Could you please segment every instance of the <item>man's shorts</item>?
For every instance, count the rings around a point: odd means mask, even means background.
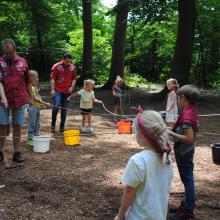
[[[7,109],[2,106],[0,106],[0,125],[8,125],[10,124],[9,120],[10,112],[12,113],[12,124],[19,125],[22,127],[24,125],[25,115],[25,107],[23,106],[16,108],[7,108]]]

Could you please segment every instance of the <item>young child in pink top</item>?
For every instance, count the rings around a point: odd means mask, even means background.
[[[167,80],[166,84],[169,91],[166,104],[166,115],[165,120],[168,126],[172,128],[174,125],[177,119],[178,113],[177,98],[177,94],[176,94],[179,87],[178,83],[176,79],[171,78]]]

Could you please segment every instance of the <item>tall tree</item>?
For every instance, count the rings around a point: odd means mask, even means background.
[[[116,21],[115,25],[114,36],[112,52],[112,58],[111,65],[110,74],[109,78],[107,82],[104,86],[106,88],[110,88],[114,82],[117,76],[118,75],[123,76],[124,68],[124,59],[125,45],[126,37],[127,21],[129,6],[129,0],[118,0],[118,3],[115,9],[116,9]]]
[[[192,58],[193,48],[195,33],[196,10],[196,0],[179,0],[178,3],[178,10],[179,14],[178,29],[176,43],[175,51],[173,60],[172,71],[171,75],[178,80],[179,83],[183,85],[189,83],[190,70],[191,66]]]
[[[40,73],[44,73],[48,71],[50,67],[47,56],[48,57],[49,57],[50,51],[47,50],[48,45],[50,44],[48,38],[49,32],[50,34],[51,29],[55,24],[55,15],[49,4],[49,1],[45,0],[28,0],[30,1],[26,1],[27,7],[27,12],[26,12],[29,16],[30,37],[29,60],[33,63],[33,67],[39,69]]]
[[[83,16],[82,14],[83,26],[84,35],[83,33],[84,38],[83,43],[83,51],[82,70],[82,74],[80,78],[80,83],[82,83],[82,80],[86,78],[92,78],[92,74],[93,56],[93,34],[92,15],[92,1],[90,0],[82,0]]]

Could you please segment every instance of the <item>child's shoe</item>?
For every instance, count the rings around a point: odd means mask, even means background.
[[[94,129],[91,127],[89,127],[88,130],[89,133],[94,133]]]
[[[27,140],[27,145],[32,146],[33,146],[33,142],[34,141],[30,140],[28,142]]]
[[[87,128],[85,127],[83,127],[80,129],[82,133],[86,133],[87,132]]]
[[[180,209],[176,211],[177,212],[170,215],[170,220],[187,220],[194,219],[194,212],[192,211],[188,211],[181,209]]]

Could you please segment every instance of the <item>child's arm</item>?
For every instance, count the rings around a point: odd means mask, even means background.
[[[37,95],[33,94],[33,101],[34,101],[40,104],[47,106],[51,106],[51,104],[46,102],[45,102],[39,98],[35,96]]]
[[[81,94],[75,93],[72,94],[66,99],[69,100],[73,97],[79,96]]]
[[[95,99],[97,98],[93,98],[93,101],[97,103],[101,103],[100,104],[103,102],[100,100]]]
[[[119,212],[116,218],[114,219],[119,220],[124,220],[125,218],[125,214],[127,210],[132,203],[135,197],[136,193],[136,189],[127,185],[124,190],[123,196],[120,209],[119,208]]]
[[[184,131],[183,134],[178,134],[172,131],[168,130],[167,129],[168,134],[172,136],[179,141],[187,144],[193,144],[195,139],[194,134],[193,128],[192,127],[190,128],[186,128],[182,130]]]
[[[1,82],[0,83],[0,93],[1,103],[7,108],[8,107],[8,103],[5,93],[4,88]]]
[[[125,215],[129,207],[130,206],[131,206],[136,196],[136,192],[140,184],[144,183],[145,179],[145,175],[146,173],[145,169],[142,168],[139,160],[134,159],[130,159],[125,169],[123,178],[122,179],[123,182],[126,186],[124,190],[123,196],[121,204],[118,215],[117,216],[115,219],[118,220],[123,220],[125,219]]]
[[[113,89],[113,96],[119,97],[123,95],[119,93],[118,93]]]

